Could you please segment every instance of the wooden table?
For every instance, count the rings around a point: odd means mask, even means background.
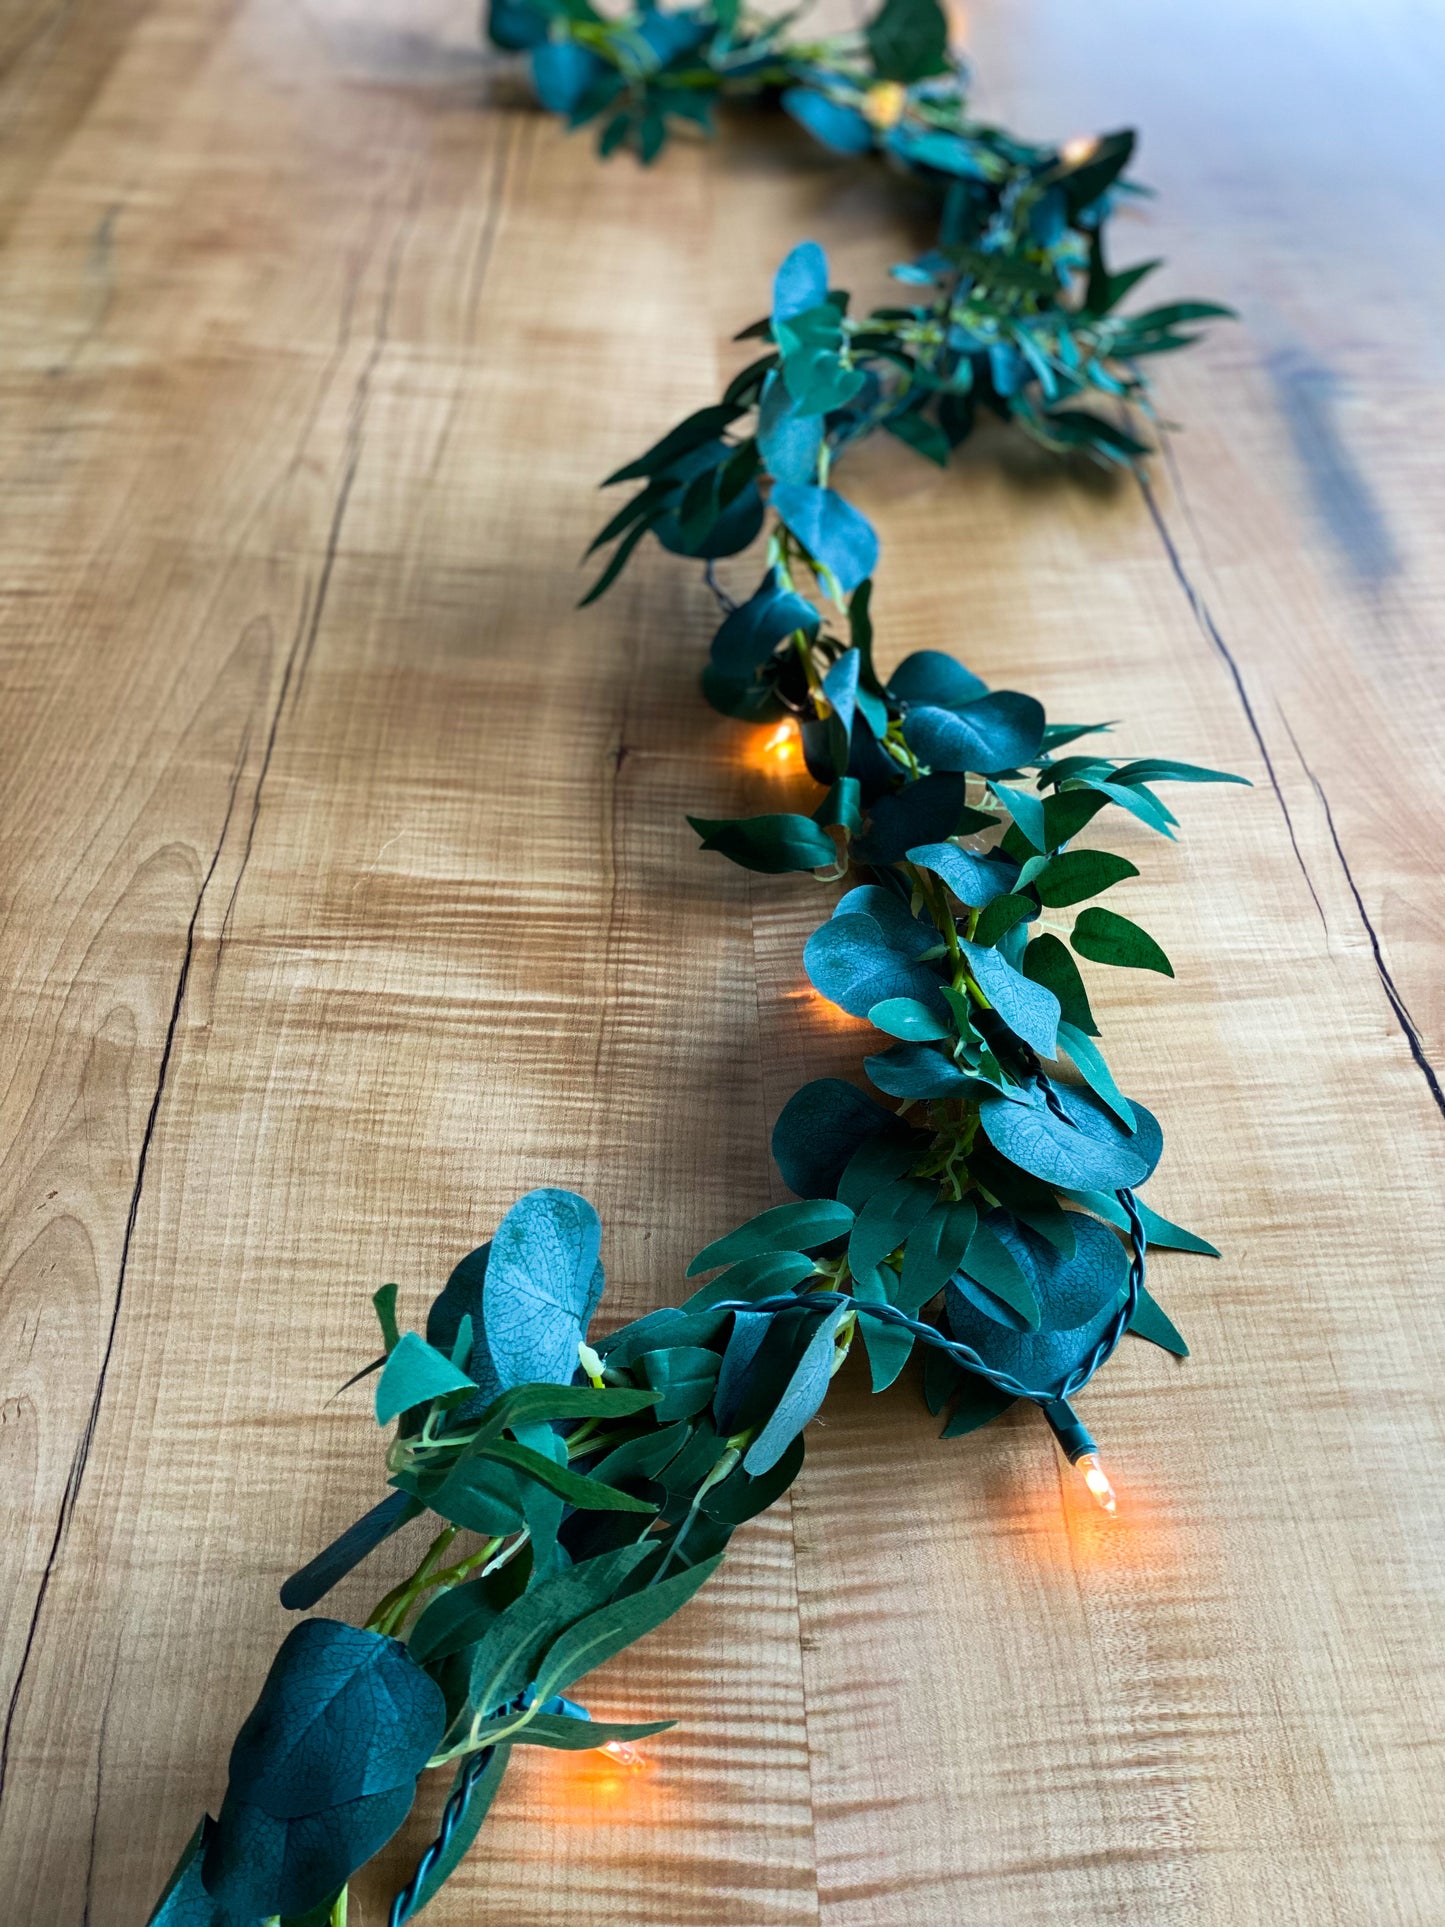
[[[770,1117],[805,1076],[857,1067],[861,1028],[818,1014],[798,969],[818,894],[696,857],[682,812],[725,813],[786,789],[694,695],[709,606],[691,571],[651,549],[599,609],[573,610],[600,475],[715,389],[786,245],[815,234],[862,294],[910,247],[898,187],[763,121],[641,171],[565,138],[481,52],[461,0],[12,0],[0,45],[3,781],[4,1779],[0,1842],[7,1920],[32,1927],[139,1924],[201,1807],[219,1798],[229,1742],[285,1625],[275,1585],[379,1489],[366,1394],[329,1395],[374,1346],[366,1294],[394,1277],[413,1321],[450,1266],[528,1185],[573,1184],[603,1208],[614,1317],[671,1300],[698,1245],[782,1193],[765,1151]],[[1445,22],[1400,0],[1227,0],[1202,8],[991,0],[970,22],[984,105],[1032,135],[1142,122],[1142,172],[1163,194],[1127,220],[1127,258],[1167,254],[1160,290],[1232,300],[1244,321],[1160,370],[1173,455],[1153,470],[1162,530],[1134,486],[1080,487],[995,436],[944,477],[897,449],[854,458],[849,487],[883,530],[882,652],[944,646],[1066,716],[1119,716],[1121,745],[1247,771],[1253,791],[1182,791],[1183,842],[1144,839],[1130,903],[1178,962],[1178,983],[1121,975],[1102,996],[1116,1069],[1163,1114],[1171,1145],[1155,1202],[1219,1242],[1223,1260],[1161,1259],[1157,1287],[1196,1347],[1186,1366],[1132,1343],[1086,1400],[1122,1493],[1117,1524],[1093,1516],[1032,1415],[945,1446],[910,1392],[872,1401],[850,1366],[790,1501],[744,1532],[710,1593],[588,1692],[605,1714],[680,1718],[636,1775],[536,1751],[521,1760],[437,1927],[955,1927],[1428,1927],[1442,1920],[1441,1097],[1445,368],[1438,87]],[[339,1608],[364,1612],[403,1552],[349,1582]]]

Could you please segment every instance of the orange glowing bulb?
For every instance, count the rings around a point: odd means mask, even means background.
[[[1112,1516],[1116,1511],[1116,1495],[1096,1453],[1085,1453],[1075,1463],[1089,1491],[1103,1511]]]
[[[780,723],[766,738],[761,746],[764,754],[769,755],[781,762],[790,760],[794,752],[796,741],[790,723]]]
[[[605,1743],[595,1750],[606,1755],[617,1763],[627,1767],[641,1767],[644,1763],[644,1758],[638,1749],[629,1743],[614,1740]]]
[[[1097,136],[1075,136],[1065,142],[1060,151],[1061,157],[1069,166],[1080,166],[1091,158],[1100,145]]]

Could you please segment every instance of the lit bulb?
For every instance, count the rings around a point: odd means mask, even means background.
[[[1062,159],[1070,166],[1080,166],[1092,157],[1099,145],[1098,136],[1075,136],[1066,141],[1060,151]]]
[[[1085,1484],[1099,1506],[1110,1516],[1116,1512],[1116,1497],[1108,1477],[1101,1465],[1097,1454],[1091,1452],[1083,1455],[1075,1461],[1076,1468],[1082,1473]]]
[[[643,1756],[638,1749],[629,1743],[615,1740],[604,1743],[596,1750],[606,1755],[616,1762],[627,1767],[639,1767],[644,1763]]]
[[[780,723],[767,737],[761,746],[763,754],[771,756],[780,762],[789,761],[793,754],[795,741],[790,724]]]

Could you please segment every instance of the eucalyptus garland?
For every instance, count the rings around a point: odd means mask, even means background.
[[[350,1882],[407,1820],[424,1775],[451,1769],[432,1840],[391,1902],[388,1927],[413,1919],[462,1862],[517,1746],[625,1748],[671,1724],[596,1721],[568,1695],[587,1674],[674,1614],[717,1568],[732,1532],[783,1494],[803,1464],[805,1429],[858,1336],[880,1393],[913,1363],[946,1439],[980,1428],[1020,1399],[1036,1404],[1104,1507],[1115,1503],[1094,1442],[1070,1403],[1129,1331],[1182,1356],[1188,1349],[1144,1282],[1149,1247],[1218,1254],[1139,1198],[1163,1151],[1157,1120],[1112,1077],[1076,959],[1173,975],[1163,949],[1136,922],[1092,900],[1138,873],[1129,859],[1078,840],[1110,807],[1169,837],[1177,823],[1157,785],[1243,780],[1166,758],[1117,758],[1074,747],[1111,726],[1049,723],[1034,697],[988,687],[949,655],[925,649],[883,677],[874,663],[872,597],[877,535],[830,483],[837,454],[879,428],[943,463],[985,406],[1051,445],[1133,463],[1146,445],[1114,417],[1069,405],[1083,395],[1148,408],[1137,359],[1186,344],[1186,326],[1225,310],[1186,302],[1121,319],[1117,305],[1153,264],[1113,274],[1104,263],[1103,224],[1133,144],[1126,134],[1071,154],[1029,147],[971,122],[934,0],[890,0],[862,32],[805,45],[730,6],[604,20],[584,0],[493,0],[492,37],[528,49],[544,103],[653,158],[676,119],[705,123],[719,95],[769,93],[822,140],[849,153],[876,148],[944,189],[939,246],[897,274],[922,291],[915,303],[852,320],[814,243],[795,249],[779,271],[764,353],[725,392],[610,479],[643,484],[593,546],[618,545],[586,600],[605,591],[645,533],[703,562],[723,613],[703,679],[708,699],[734,717],[795,730],[821,796],[813,812],[692,821],[706,848],[760,873],[802,871],[848,886],[805,946],[804,967],[818,992],[881,1034],[863,1067],[874,1093],[832,1077],[803,1086],[778,1117],[771,1148],[795,1200],[762,1213],[697,1254],[685,1302],[593,1337],[604,1281],[599,1218],[584,1198],[556,1188],[530,1192],[453,1272],[417,1331],[399,1329],[395,1284],[377,1292],[376,1419],[389,1431],[386,1496],[281,1588],[285,1607],[306,1612],[393,1534],[429,1514],[435,1533],[417,1565],[358,1626],[323,1616],[291,1630],[236,1741],[219,1814],[202,1818],[152,1916],[153,1927],[345,1927]],[[767,567],[755,592],[735,603],[713,572],[767,530]]]

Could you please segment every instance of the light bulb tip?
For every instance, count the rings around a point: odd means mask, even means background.
[[[1085,1453],[1076,1462],[1077,1468],[1081,1472],[1086,1486],[1102,1510],[1109,1516],[1115,1515],[1117,1508],[1116,1495],[1096,1453]]]

